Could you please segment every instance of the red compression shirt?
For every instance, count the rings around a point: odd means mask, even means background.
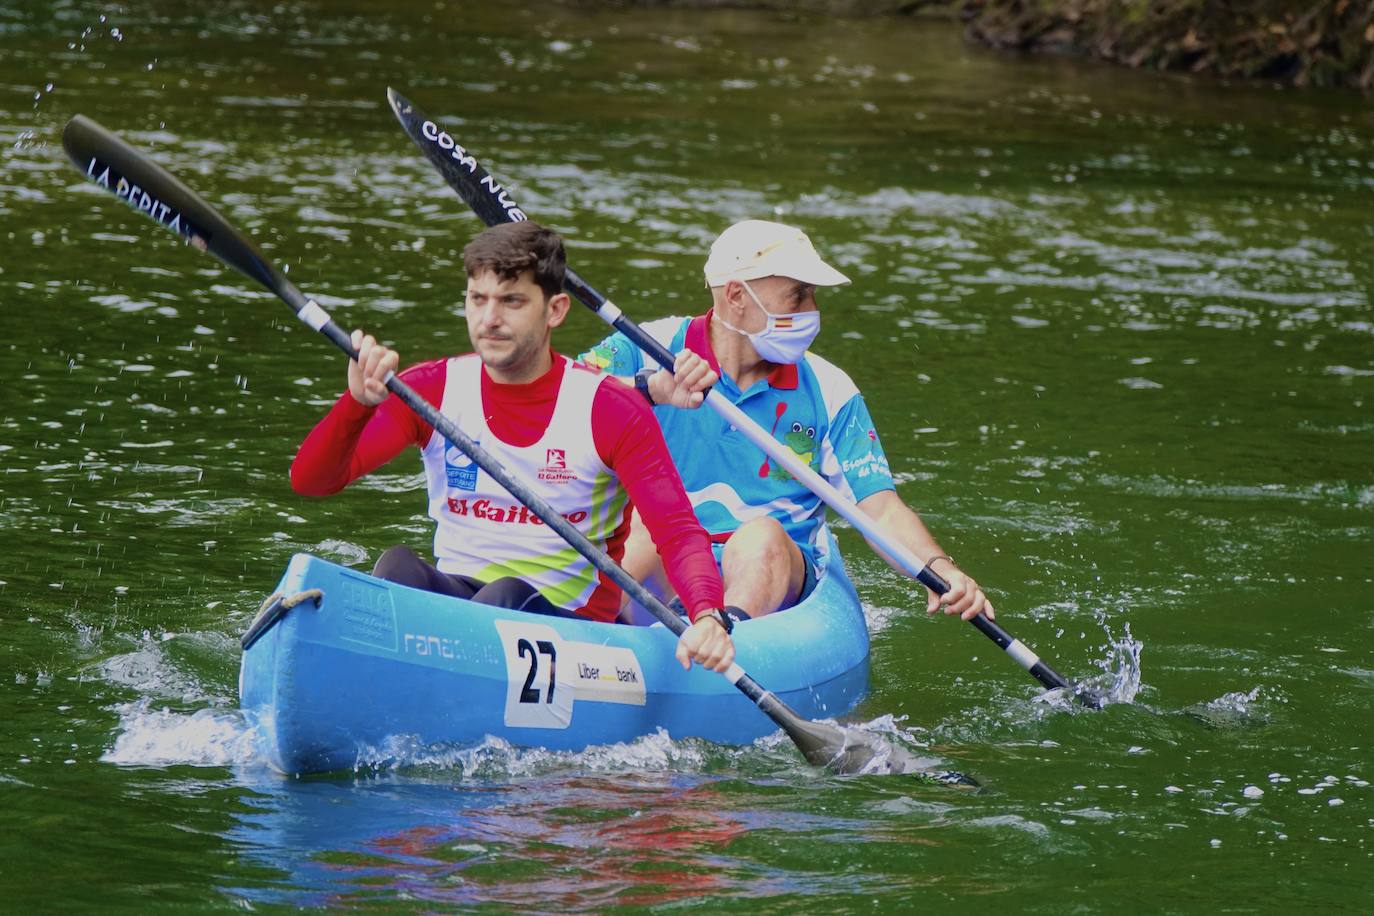
[[[634,390],[609,377],[596,389],[591,410],[591,436],[600,459],[616,474],[662,555],[666,574],[694,620],[700,612],[723,606],[723,588],[707,536],[696,518],[651,410]],[[389,397],[375,408],[362,405],[346,391],[304,440],[291,466],[291,487],[304,496],[326,496],[340,491],[352,481],[386,464],[409,446],[425,447],[434,431],[396,397]],[[555,352],[552,370],[531,383],[510,385],[494,382],[482,368],[481,395],[489,430],[503,442],[519,448],[538,442],[552,418],[566,364]],[[445,359],[414,365],[399,376],[431,404],[442,404],[447,371]]]

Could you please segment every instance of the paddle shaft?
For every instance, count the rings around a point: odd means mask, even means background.
[[[302,322],[318,332],[355,361],[358,356],[349,336],[316,301],[307,297],[263,256],[249,239],[215,209],[160,166],[93,121],[78,114],[64,129],[63,143],[70,159],[88,178],[179,235],[259,283],[283,300]],[[386,388],[514,496],[591,563],[610,578],[679,637],[689,625],[654,596],[545,501],[392,372],[385,381]],[[807,722],[758,683],[735,662],[723,675],[791,736],[811,761],[824,763],[837,756],[826,747],[804,747],[796,735],[804,727],[808,736],[816,734],[820,724]],[[843,735],[835,728],[836,738],[843,746]]]
[[[951,586],[841,493],[721,393],[713,389],[707,392],[704,403],[847,521],[872,544],[908,574],[938,594],[944,595]],[[388,88],[388,98],[403,129],[450,185],[487,225],[529,219],[526,213],[464,147],[401,95]],[[565,280],[566,289],[607,323],[630,339],[662,367],[672,372],[675,355],[631,320],[621,309],[569,268]],[[1048,689],[1074,687],[1026,646],[981,613],[969,621]]]

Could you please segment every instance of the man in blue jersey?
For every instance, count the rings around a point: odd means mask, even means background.
[[[646,323],[643,329],[677,355],[674,373],[659,368],[623,334],[613,334],[583,356],[582,361],[632,381],[652,405],[698,517],[713,541],[724,579],[726,604],[752,618],[792,605],[811,591],[825,546],[825,504],[713,411],[699,409],[703,391],[712,385],[915,554],[951,584],[944,597],[929,593],[928,613],[940,607],[965,619],[994,610],[975,581],[956,566],[915,513],[897,495],[884,453],[861,393],[843,370],[807,350],[821,328],[815,289],[849,283],[846,277],[821,259],[804,232],[773,221],[746,220],[730,227],[713,243],[704,273],[712,298],[712,310],[696,318],[668,318]],[[651,540],[636,526],[625,549],[625,569],[663,591],[665,584]]]

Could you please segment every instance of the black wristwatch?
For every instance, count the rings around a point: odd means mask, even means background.
[[[732,616],[721,609],[713,609],[703,616],[709,616],[717,620],[724,629],[727,635],[732,634],[734,627],[734,622]]]
[[[649,379],[659,370],[649,367],[642,369],[634,375],[634,384],[635,388],[644,398],[650,407],[656,406],[649,388]]]

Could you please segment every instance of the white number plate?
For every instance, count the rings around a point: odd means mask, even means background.
[[[520,621],[498,620],[496,626],[503,644],[508,676],[505,709],[505,724],[512,727],[547,728],[565,728],[570,725],[575,700],[645,705],[645,686],[643,672],[635,653],[627,648],[564,640],[550,626]]]

